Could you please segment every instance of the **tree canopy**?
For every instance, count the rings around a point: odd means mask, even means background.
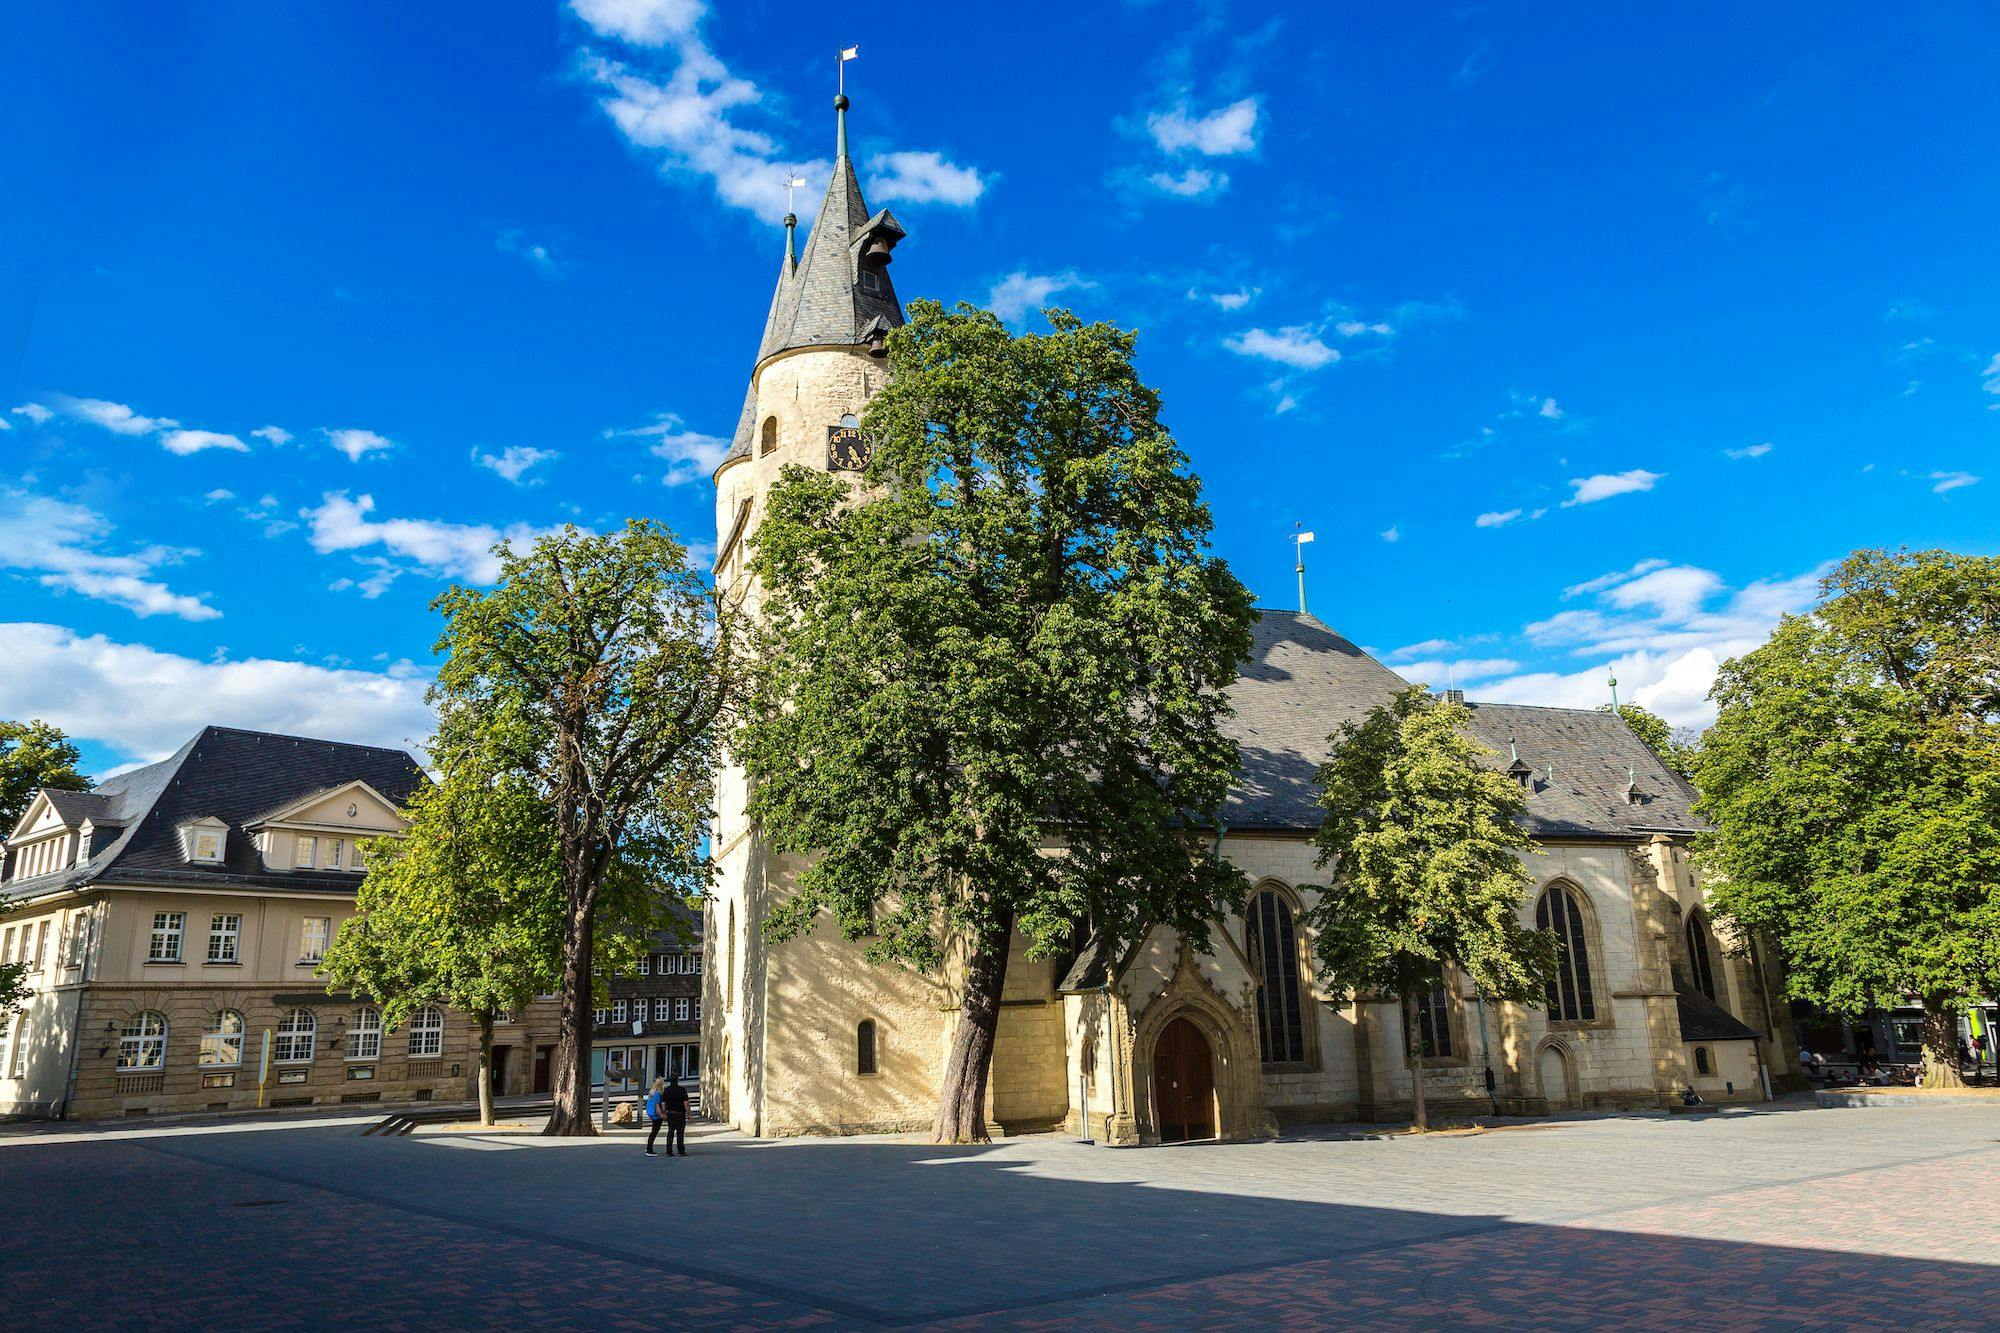
[[[542,806],[557,885],[562,1007],[554,1072],[556,1103],[549,1134],[587,1134],[593,967],[617,966],[600,946],[600,925],[661,917],[667,899],[687,900],[707,883],[706,838],[719,717],[731,691],[734,643],[730,616],[672,534],[654,523],[636,521],[607,536],[565,527],[518,551],[501,546],[501,580],[488,593],[454,586],[434,604],[448,619],[437,649],[446,656],[432,693],[447,754],[465,757],[507,791],[523,790]]]
[[[15,721],[0,719],[0,837],[6,836],[23,815],[35,790],[42,788],[89,790],[94,783],[76,769],[81,760],[81,752],[59,728],[39,720]]]
[[[1691,775],[1694,750],[1698,744],[1698,735],[1691,729],[1677,729],[1660,716],[1635,703],[1625,702],[1616,706],[1618,715],[1662,761],[1672,771],[1685,778]],[[1611,711],[1608,704],[1599,711]]]
[[[1202,941],[1218,903],[1242,897],[1237,872],[1209,858],[1196,829],[1211,823],[1235,773],[1235,747],[1219,732],[1224,690],[1250,645],[1249,595],[1208,545],[1211,521],[1197,482],[1132,362],[1135,334],[1050,310],[1050,332],[1013,335],[992,313],[919,301],[888,343],[890,377],[863,420],[872,455],[859,488],[827,473],[790,467],[770,493],[750,567],[765,591],[744,728],[734,744],[754,780],[752,810],[778,850],[811,855],[793,896],[766,924],[774,941],[798,935],[825,913],[874,960],[937,969],[951,950],[964,949],[964,997],[940,1101],[939,1138],[983,1140],[983,1097],[1011,933],[1018,929],[1039,956],[1065,950],[1085,927],[1122,939],[1161,922]]]
[[[1715,826],[1699,845],[1719,909],[1778,943],[1792,994],[1837,1012],[1854,1013],[1919,997],[1926,1010],[1926,1081],[1955,1083],[1955,1014],[1974,998],[2000,989],[2000,559],[1937,552],[1894,552],[1857,551],[1828,576],[1817,609],[1782,621],[1767,643],[1722,667],[1713,691],[1719,715],[1704,737],[1695,770],[1702,812]]]
[[[1334,734],[1332,754],[1317,774],[1324,817],[1316,837],[1320,865],[1333,873],[1306,915],[1326,983],[1339,992],[1395,995],[1401,1002],[1413,1067],[1414,1112],[1419,1127],[1425,1125],[1420,1048],[1412,1012],[1417,999],[1456,970],[1494,1000],[1537,1001],[1556,961],[1554,937],[1521,925],[1521,904],[1533,877],[1523,858],[1537,849],[1520,822],[1526,800],[1514,779],[1478,761],[1488,753],[1469,733],[1470,712],[1463,704],[1436,699],[1415,686]]]

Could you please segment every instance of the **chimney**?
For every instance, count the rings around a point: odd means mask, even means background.
[[[1449,688],[1443,692],[1442,699],[1446,704],[1465,705],[1465,695],[1463,689]]]

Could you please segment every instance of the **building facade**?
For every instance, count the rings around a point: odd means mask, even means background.
[[[1217,847],[1254,885],[1243,912],[1218,919],[1204,953],[1164,926],[1132,940],[1085,939],[1073,959],[1030,959],[1019,940],[1009,960],[988,1117],[1003,1127],[1069,1126],[1119,1142],[1268,1135],[1282,1122],[1403,1116],[1412,1100],[1411,1074],[1398,1006],[1336,993],[1319,979],[1303,917],[1314,901],[1315,772],[1334,732],[1409,684],[1311,616],[1266,610],[1230,698],[1243,769]],[[1692,792],[1612,713],[1478,703],[1473,728],[1527,795],[1528,824],[1538,844],[1521,918],[1558,934],[1565,964],[1540,1005],[1493,1004],[1454,978],[1420,1010],[1427,1097],[1449,1110],[1658,1107],[1692,1088],[1710,1100],[1750,1099],[1799,1082],[1795,1045],[1768,958],[1716,930],[1690,860]],[[799,865],[772,852],[746,813],[746,775],[727,763],[717,775],[716,887],[705,916],[704,1098],[711,1114],[755,1135],[902,1130],[929,1125],[957,1010],[954,976],[872,965],[830,922],[780,947],[765,943],[760,925],[788,895]],[[870,215],[847,154],[843,97],[832,181],[801,256],[787,217],[784,258],[731,450],[716,471],[717,580],[756,607],[744,562],[770,488],[787,465],[850,471],[860,460],[856,423],[884,377],[883,338],[903,320],[887,268],[904,230],[887,211]]]

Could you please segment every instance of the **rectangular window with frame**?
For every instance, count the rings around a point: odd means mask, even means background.
[[[17,931],[16,927],[10,926],[5,928],[4,934],[0,934],[0,964],[10,963],[14,961],[13,955],[14,951]]]
[[[294,868],[313,868],[316,862],[317,846],[317,839],[312,836],[299,834],[294,837],[295,850],[294,861]]]
[[[323,867],[330,869],[341,869],[343,865],[343,855],[345,848],[345,840],[338,838],[326,839]]]
[[[699,976],[702,972],[703,955],[701,950],[695,950],[689,955],[691,962],[690,972]]]
[[[692,1018],[696,1021],[700,1021],[702,1016],[702,1003],[700,999],[695,999],[692,1003]]]
[[[653,1017],[656,1022],[665,1022],[670,1021],[669,1012],[671,1002],[665,998],[658,998],[653,1001]]]
[[[10,1054],[10,1077],[20,1079],[26,1076],[30,1046],[27,1029],[30,1018],[25,1012],[15,1016],[13,1023],[13,1041]]]
[[[621,1023],[628,1021],[628,1003],[622,999],[613,1002],[612,1012],[614,1021]]]
[[[220,861],[222,856],[222,836],[218,830],[203,829],[196,831],[194,838],[194,859],[203,862],[213,862]]]
[[[330,932],[330,917],[307,917],[302,920],[301,941],[299,963],[319,963],[323,958]]]
[[[680,998],[675,1001],[675,1021],[688,1021],[690,1014],[690,1000],[686,998]]]
[[[609,1020],[609,1011],[600,1007],[593,1009],[593,1020],[596,1025],[605,1025]]]
[[[241,919],[240,914],[212,914],[206,961],[213,963],[234,963],[239,961],[239,950]]]
[[[89,908],[71,915],[67,945],[66,967],[74,969],[82,968],[86,960],[91,931],[93,927],[94,917]]]
[[[642,977],[650,976],[652,972],[652,957],[648,955],[641,957],[638,963],[638,975]]]
[[[148,961],[172,963],[182,961],[182,939],[185,921],[185,913],[175,912],[159,912],[154,914],[149,944]]]
[[[48,941],[51,923],[49,919],[44,919],[40,924],[37,934],[37,940],[34,952],[31,970],[39,973],[45,967]]]

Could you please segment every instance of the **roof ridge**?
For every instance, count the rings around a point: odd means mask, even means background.
[[[250,728],[233,727],[220,724],[207,724],[195,739],[210,733],[226,734],[321,745],[395,755],[415,759],[405,747],[386,746]]]

